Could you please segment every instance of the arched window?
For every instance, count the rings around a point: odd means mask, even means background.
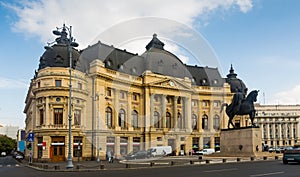
[[[108,127],[108,128],[112,128],[113,121],[112,118],[113,120],[112,113],[112,109],[109,107],[107,107],[106,110],[106,123]]]
[[[213,127],[216,131],[217,130],[220,128],[220,117],[217,115],[215,115],[213,121]]]
[[[138,124],[138,112],[135,110],[133,110],[132,113],[132,125],[134,128],[138,128],[139,127]]]
[[[126,126],[125,118],[126,120],[125,114],[125,110],[124,109],[120,109],[118,118],[119,120],[118,119],[118,124],[121,128],[125,128]]]
[[[207,130],[208,130],[208,117],[205,113],[202,117],[202,129]]]
[[[172,128],[171,126],[172,124],[171,115],[168,111],[166,114],[166,128]]]
[[[156,111],[154,113],[154,127],[157,128],[161,128],[161,125],[159,113]]]
[[[197,130],[197,123],[198,125],[197,121],[197,117],[194,113],[192,116],[192,128],[193,130]]]
[[[182,129],[184,128],[184,121],[180,113],[178,113],[177,116],[178,120],[177,118],[177,128]]]

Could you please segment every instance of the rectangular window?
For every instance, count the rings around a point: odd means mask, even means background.
[[[62,85],[62,81],[60,80],[55,80],[55,86],[57,87],[61,87]]]
[[[81,91],[82,87],[82,83],[78,83],[78,89],[80,89]]]
[[[40,125],[43,125],[44,123],[44,111],[45,110],[41,109],[39,111],[40,115],[39,113],[40,117],[40,123],[39,121]]]
[[[214,107],[219,107],[220,103],[219,105],[219,101],[214,101],[213,105],[214,103]]]
[[[38,88],[40,88],[41,84],[42,83],[38,82]]]
[[[81,123],[81,110],[77,109],[75,109],[74,112],[74,124],[76,125],[80,125]]]
[[[133,93],[132,98],[135,102],[136,101],[138,100],[138,94],[137,93]]]
[[[55,108],[54,111],[54,125],[62,125],[63,123],[63,109],[61,108]]]
[[[120,91],[120,97],[121,99],[125,99],[125,92],[124,91]]]
[[[112,93],[112,89],[111,88],[107,88],[106,92],[106,96],[111,97]]]

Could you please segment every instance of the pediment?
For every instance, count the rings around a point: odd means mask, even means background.
[[[182,80],[175,79],[171,79],[167,78],[169,79],[163,79],[159,80],[149,83],[149,86],[160,87],[168,88],[173,89],[180,89],[187,90],[191,89],[191,84],[186,82]]]

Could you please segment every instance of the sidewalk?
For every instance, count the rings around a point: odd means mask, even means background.
[[[114,163],[110,163],[107,161],[99,161],[101,162],[93,161],[82,161],[78,162],[73,160],[73,169],[66,169],[67,162],[50,163],[35,163],[29,164],[28,161],[24,160],[20,163],[29,167],[37,170],[48,171],[86,171],[109,170],[131,169],[142,168],[148,168],[163,167],[172,166],[195,165],[211,164],[222,163],[233,163],[246,162],[268,160],[281,160],[281,156],[272,156],[250,157],[233,157],[211,156],[172,156],[168,157],[153,159],[141,159],[124,161],[114,160]]]

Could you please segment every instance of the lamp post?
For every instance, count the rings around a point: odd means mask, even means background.
[[[78,47],[78,43],[76,43],[72,36],[72,26],[69,27],[69,28],[64,25],[66,24],[63,24],[62,31],[58,31],[59,27],[58,29],[53,31],[53,35],[54,34],[62,37],[57,38],[56,41],[58,43],[67,44],[69,59],[69,94],[68,113],[68,123],[69,125],[68,130],[68,151],[67,164],[66,168],[68,169],[72,169],[73,168],[72,155],[71,151],[72,143],[72,47]],[[69,38],[67,38],[67,30],[69,33]]]

